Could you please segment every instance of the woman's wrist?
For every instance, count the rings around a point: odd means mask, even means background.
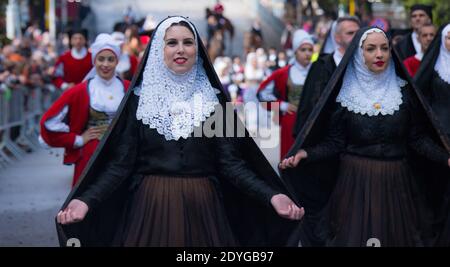
[[[306,158],[308,157],[308,154],[306,150],[302,149],[302,151],[305,159]]]

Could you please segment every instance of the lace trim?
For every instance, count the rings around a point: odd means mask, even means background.
[[[400,90],[399,90],[388,96],[390,97],[384,97],[384,101],[377,102],[370,99],[365,98],[361,95],[347,98],[343,97],[336,101],[339,102],[341,106],[346,108],[349,111],[358,114],[371,116],[384,115],[392,115],[401,108],[399,107],[403,102],[403,96]],[[406,86],[407,82],[397,77],[400,87]]]
[[[434,67],[435,70],[438,74],[441,79],[447,83],[450,84],[450,51],[447,50],[445,46],[445,39],[448,34],[450,30],[450,24],[449,24],[442,30],[441,37],[441,41],[439,54],[438,58]]]
[[[401,87],[405,86],[407,82],[398,77],[395,73],[395,67],[392,58],[389,62],[388,68],[383,72],[379,74],[375,74],[368,69],[364,62],[362,48],[362,44],[369,34],[375,32],[382,33],[386,36],[382,30],[374,28],[366,31],[362,36],[359,42],[360,46],[354,54],[352,60],[348,65],[344,77],[344,81],[336,101],[348,110],[357,114],[372,116],[383,115],[392,115],[401,108],[399,107],[403,102]]]
[[[196,32],[194,26],[188,21],[180,17],[171,17],[162,22],[154,36],[151,46],[148,59],[144,71],[142,84],[139,89],[134,92],[140,95],[136,118],[165,137],[166,140],[177,140],[180,138],[188,138],[193,131],[195,126],[197,127],[210,116],[219,102],[216,93],[216,89],[212,87],[204,69],[202,59],[197,55],[197,62],[189,72],[180,75],[174,73],[167,68],[164,62],[163,54],[164,44],[163,40],[166,30],[172,24],[183,20],[189,23],[194,32]],[[197,35],[195,38],[198,41]]]
[[[373,28],[371,29],[370,29],[363,33],[363,34],[359,42],[359,47],[362,47],[362,44],[366,39],[368,35],[368,34],[376,32],[378,33],[382,33],[385,37],[387,40],[387,38],[383,30],[377,28]]]

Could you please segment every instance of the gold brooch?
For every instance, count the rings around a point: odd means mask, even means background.
[[[381,109],[381,104],[377,103],[375,103],[374,106],[374,108],[378,110]]]

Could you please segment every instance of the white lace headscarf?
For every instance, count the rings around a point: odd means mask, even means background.
[[[440,49],[438,58],[434,67],[434,68],[439,75],[441,79],[450,84],[450,52],[445,46],[445,40],[447,36],[450,31],[450,24],[446,24],[448,25],[442,30]]]
[[[360,39],[358,47],[347,67],[343,80],[343,84],[336,100],[342,106],[355,113],[371,116],[384,115],[392,115],[395,111],[399,110],[399,106],[403,103],[401,89],[407,83],[398,77],[395,72],[395,66],[392,58],[389,60],[387,69],[381,73],[377,74],[369,70],[364,61],[362,45],[367,36],[372,33],[381,33],[387,38],[382,29],[373,28],[366,31]]]
[[[332,53],[336,50],[338,49],[338,45],[336,42],[335,37],[337,25],[337,21],[333,21],[328,38],[327,38],[324,46],[323,53],[327,54],[331,54]]]
[[[203,67],[203,62],[198,53],[199,44],[199,40],[194,27],[189,21],[182,17],[170,17],[162,22],[157,29],[151,41],[151,45],[143,75],[143,79],[137,94],[140,95],[136,116],[142,123],[147,125],[152,129],[156,129],[158,133],[164,136],[166,140],[177,140],[181,137],[188,138],[194,130],[194,127],[198,126],[209,117],[219,102],[216,94],[216,90],[212,86]],[[196,61],[191,70],[183,74],[176,74],[167,67],[164,61],[164,47],[165,43],[164,38],[167,30],[172,24],[184,21],[188,23],[195,35],[195,39],[197,52]]]

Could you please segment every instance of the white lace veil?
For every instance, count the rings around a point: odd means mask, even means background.
[[[367,38],[368,34],[376,32],[383,33],[387,40],[387,38],[383,31],[377,28],[371,28],[364,33],[359,41],[359,45],[348,65],[344,76],[342,86],[336,101],[346,108],[350,111],[364,115],[373,116],[380,115],[392,115],[395,111],[399,110],[399,106],[403,103],[401,89],[402,86],[406,85],[406,81],[402,80],[396,75],[394,63],[392,57],[389,61],[387,69],[381,73],[376,74],[369,70],[365,64],[364,60],[362,47],[363,41]]]
[[[333,21],[328,38],[326,40],[323,51],[322,52],[326,54],[330,54],[334,52],[338,47],[338,44],[336,43],[335,36],[337,24],[337,21]]]
[[[158,133],[164,136],[166,140],[177,140],[181,137],[188,138],[193,131],[195,126],[198,126],[209,117],[219,102],[216,93],[216,89],[212,87],[203,66],[203,62],[198,52],[199,46],[198,42],[200,41],[193,24],[183,17],[170,17],[163,21],[156,30],[151,41],[151,45],[144,71],[142,81],[136,93],[139,97],[139,102],[136,114],[137,119],[151,128],[156,129]],[[197,55],[196,62],[189,72],[182,74],[176,74],[169,69],[164,62],[164,38],[166,31],[172,24],[184,21],[188,23],[194,33],[197,46]]]
[[[439,75],[441,79],[450,84],[450,51],[446,49],[445,44],[445,40],[447,35],[450,30],[450,24],[447,24],[444,28],[441,33],[441,41],[439,55],[435,65],[434,68]]]

